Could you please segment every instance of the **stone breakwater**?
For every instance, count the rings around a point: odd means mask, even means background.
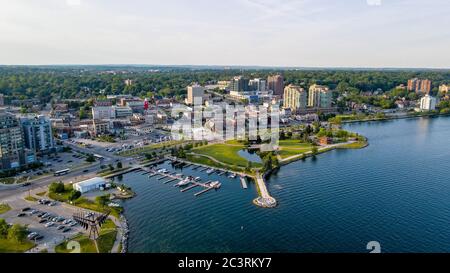
[[[129,228],[127,219],[125,217],[122,213],[120,216],[120,220],[122,228],[122,234],[121,243],[122,247],[121,249],[121,253],[127,253],[128,249],[128,248]]]

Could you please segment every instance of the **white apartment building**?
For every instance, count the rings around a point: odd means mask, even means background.
[[[436,98],[433,97],[428,94],[421,98],[420,103],[420,110],[423,111],[434,111],[436,108],[437,101]]]

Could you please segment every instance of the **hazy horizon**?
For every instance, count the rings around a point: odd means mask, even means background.
[[[450,55],[447,48],[450,43],[450,2],[443,0],[350,0],[346,1],[316,0],[231,0],[227,1],[195,0],[187,1],[177,0],[155,1],[133,0],[127,2],[116,0],[20,0],[14,1],[0,0],[0,65],[103,65],[194,66],[296,68],[441,69],[450,69]]]

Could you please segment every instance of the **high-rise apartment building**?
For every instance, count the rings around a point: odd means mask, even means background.
[[[421,98],[420,103],[420,110],[423,111],[434,111],[436,108],[437,99],[433,97],[428,94]]]
[[[284,89],[284,79],[282,75],[271,75],[273,76],[269,76],[267,81],[268,85],[268,89],[273,91],[273,94],[279,96],[283,95]]]
[[[266,91],[267,85],[267,84],[266,80],[258,78],[257,78],[249,81],[249,86],[252,91]]]
[[[302,88],[298,86],[292,85],[290,85],[284,88],[284,93],[283,100],[284,98],[283,106],[286,110],[286,108],[290,108],[293,112],[306,109],[307,105],[307,95],[306,91]]]
[[[230,83],[230,91],[241,92],[248,91],[250,90],[249,83],[249,79],[245,78],[242,76],[237,76],[232,79]]]
[[[18,119],[13,115],[9,113],[5,112],[0,112],[0,170],[3,169],[17,168],[26,163],[25,156],[25,150],[23,134],[22,128],[20,124]]]
[[[0,106],[4,106],[4,95],[2,94],[0,94]]]
[[[204,89],[202,86],[198,85],[187,86],[187,96],[186,103],[189,105],[193,105],[194,103],[194,98],[198,97],[203,98],[204,94]]]
[[[427,94],[429,94],[431,90],[431,84],[432,86],[431,80],[426,79],[422,79],[414,78],[409,80],[408,81],[407,90],[410,91],[419,92]]]
[[[315,84],[309,88],[308,105],[309,107],[318,108],[330,108],[332,103],[332,92],[327,86],[323,86]]]
[[[20,120],[24,134],[24,139],[25,147],[32,151],[36,153],[47,153],[52,152],[55,147],[55,144],[53,136],[51,123],[49,119],[42,115],[37,116],[21,118]]]

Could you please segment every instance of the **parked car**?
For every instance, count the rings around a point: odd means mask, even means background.
[[[28,207],[26,207],[22,209],[22,212],[26,212],[30,210],[30,208]]]
[[[47,223],[47,220],[45,219],[41,219],[39,222],[40,224]]]
[[[50,227],[54,226],[54,222],[48,222],[49,223],[45,224],[45,227],[49,228]]]
[[[44,239],[43,238],[45,237],[42,235],[38,235],[38,236],[33,239],[37,241]]]
[[[64,227],[63,233],[65,233],[71,231],[71,228],[70,227],[66,227],[65,229]]]
[[[57,227],[57,230],[61,230],[65,228],[65,226],[61,225]]]

